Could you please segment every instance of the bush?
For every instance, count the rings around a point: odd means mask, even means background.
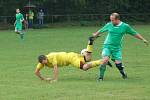
[[[48,25],[40,25],[36,24],[31,27],[34,29],[40,29],[45,28],[49,28]]]
[[[0,30],[7,30],[14,29],[14,26],[10,24],[2,23],[0,23]]]

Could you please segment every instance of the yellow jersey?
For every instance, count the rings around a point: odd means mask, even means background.
[[[81,55],[77,53],[71,52],[68,53],[64,52],[53,52],[51,53],[50,53],[47,55],[46,56],[48,60],[48,63],[46,65],[39,63],[38,62],[37,68],[40,69],[41,69],[45,66],[50,67],[48,68],[52,68],[54,65],[58,65],[59,67],[66,66],[70,65],[70,64],[76,67],[80,68],[81,61],[83,65],[85,62],[84,57]]]

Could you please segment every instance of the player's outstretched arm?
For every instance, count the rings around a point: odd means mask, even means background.
[[[24,18],[22,18],[21,21],[22,23],[24,20]]]
[[[16,21],[15,19],[14,26],[16,26]]]
[[[35,71],[35,75],[41,79],[41,80],[45,80],[45,78],[41,76],[40,69],[36,68]]]
[[[94,39],[95,38],[99,36],[100,32],[98,31],[94,33],[93,34]]]
[[[58,68],[57,64],[55,65],[54,66],[54,79],[51,81],[57,81],[58,79]]]
[[[99,37],[100,34],[105,32],[108,31],[108,28],[110,24],[108,22],[106,25],[101,28],[101,29],[94,33],[93,32],[93,37]]]
[[[146,45],[147,46],[148,46],[148,42],[142,35],[138,34],[136,34],[135,37],[143,41]]]

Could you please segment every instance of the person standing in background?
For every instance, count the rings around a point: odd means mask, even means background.
[[[24,20],[23,14],[20,13],[20,9],[17,8],[16,11],[16,19],[14,24],[15,28],[15,32],[20,35],[21,40],[24,40],[24,34],[22,28],[23,27],[22,23]]]
[[[28,17],[29,21],[27,22],[29,22],[29,26],[27,27],[32,28],[33,25],[34,13],[32,10],[29,10],[29,14]]]
[[[42,9],[38,12],[38,15],[39,25],[43,25],[44,17],[44,13]]]

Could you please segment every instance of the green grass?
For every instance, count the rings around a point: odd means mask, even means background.
[[[80,50],[86,47],[87,38],[93,32],[99,28],[97,27],[66,27],[62,28],[56,28],[37,30],[27,30],[25,40],[22,42],[16,34],[12,31],[0,31],[0,64],[1,62],[0,71],[0,100],[150,100],[150,77],[150,47],[145,47],[141,41],[133,38],[132,36],[125,36],[123,47],[123,61],[126,67],[127,72],[129,77],[127,80],[123,80],[120,76],[119,72],[115,67],[111,68],[107,68],[105,79],[105,81],[98,83],[96,79],[98,75],[98,68],[93,68],[86,72],[82,71],[71,66],[59,69],[59,82],[51,84],[40,80],[34,75],[34,70],[36,66],[37,62],[37,56],[40,54],[46,54],[52,51],[63,51],[70,52],[68,51],[80,52]],[[97,39],[95,43],[94,48],[93,58],[97,59],[101,58],[100,54],[103,42],[106,35],[105,33],[101,38]],[[149,25],[143,26],[134,26],[143,36],[150,40]],[[41,73],[45,76],[52,76],[53,70],[44,69]]]

